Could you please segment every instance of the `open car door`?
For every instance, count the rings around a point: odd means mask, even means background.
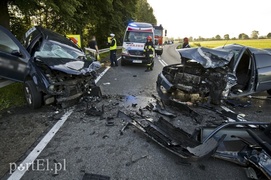
[[[249,48],[243,48],[240,52],[240,54],[238,58],[234,63],[234,69],[233,67],[234,75],[235,73],[237,79],[237,83],[236,85],[232,87],[232,92],[236,91],[237,90],[244,95],[249,94],[250,94],[255,91],[256,75],[256,66],[255,59]],[[233,93],[232,96],[234,97]],[[235,94],[238,95],[240,94]]]
[[[30,58],[30,55],[22,45],[15,37],[11,32],[4,28],[4,27],[0,26],[0,75],[1,77],[16,81],[22,82],[24,79],[25,74],[27,66],[27,63]]]

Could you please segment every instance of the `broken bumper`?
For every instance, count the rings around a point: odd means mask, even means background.
[[[175,90],[175,89],[174,85],[170,82],[168,80],[163,74],[164,73],[160,73],[158,76],[157,80],[156,84],[157,82],[157,87],[159,91],[163,91],[161,90],[161,86],[168,92],[170,92],[174,90]]]
[[[162,117],[161,117],[156,121],[150,121],[143,119],[133,119],[121,111],[119,111],[117,116],[128,122],[133,125],[154,141],[171,152],[184,159],[188,161],[196,161],[204,158],[209,157],[215,152],[219,144],[219,140],[223,140],[224,134],[217,140],[213,138],[208,139],[208,141],[201,143],[195,139],[189,134],[183,130],[179,128],[174,126],[169,122]]]

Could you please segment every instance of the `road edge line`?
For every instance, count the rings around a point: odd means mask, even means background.
[[[17,166],[16,170],[12,173],[8,179],[9,180],[17,180],[21,179],[25,172],[29,170],[29,169],[33,164],[36,158],[37,158],[47,145],[54,136],[66,121],[70,115],[71,115],[74,109],[75,108],[72,108],[67,111],[50,130],[43,138],[38,144],[29,154],[25,159],[23,162],[21,162],[19,166]]]

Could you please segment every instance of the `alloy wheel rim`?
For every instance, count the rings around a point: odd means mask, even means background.
[[[25,87],[26,97],[26,101],[27,99],[28,104],[32,104],[32,97],[30,91],[28,87]]]

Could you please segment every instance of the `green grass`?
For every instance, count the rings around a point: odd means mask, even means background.
[[[24,97],[23,84],[21,83],[14,83],[12,84],[11,84],[2,88],[0,88],[0,111],[4,109],[6,109],[11,107],[24,105],[26,102]]]
[[[190,42],[191,47],[196,47],[200,46],[203,47],[212,48],[225,45],[226,44],[234,44],[234,43],[257,48],[271,48],[271,39],[251,39],[249,40],[230,40],[210,41],[200,41]]]

